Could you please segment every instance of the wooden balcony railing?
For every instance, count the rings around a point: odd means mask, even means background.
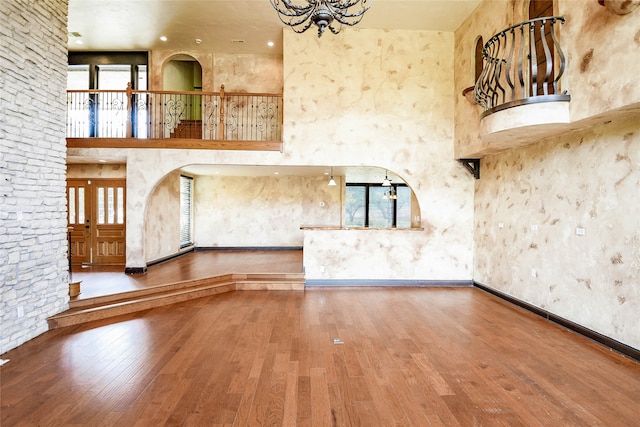
[[[274,94],[236,93],[226,93],[222,85],[220,92],[188,92],[132,90],[130,86],[125,90],[67,90],[67,142],[70,147],[108,146],[113,147],[165,147],[172,148],[207,147],[259,149],[280,149],[282,138],[282,96]],[[221,145],[206,142],[226,143]]]
[[[483,107],[482,117],[511,107],[541,102],[569,101],[571,96],[566,93],[560,93],[560,81],[565,69],[566,61],[557,38],[558,25],[565,22],[564,17],[546,17],[531,20],[510,27],[493,36],[484,46],[482,53],[483,57],[483,70],[475,85],[474,91],[476,102]]]

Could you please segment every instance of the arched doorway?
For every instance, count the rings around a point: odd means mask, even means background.
[[[202,92],[202,66],[197,60],[188,55],[178,55],[173,57],[164,64],[162,72],[162,86],[164,91],[174,91],[184,93],[177,95],[165,95],[169,98],[164,103],[167,113],[175,116],[175,121],[169,137],[202,139],[202,97],[194,92]]]
[[[532,96],[539,95],[544,95],[544,83],[547,82],[547,94],[554,94],[553,82],[555,65],[554,62],[554,49],[550,48],[550,58],[546,57],[540,29],[540,23],[535,24],[534,39],[530,42],[535,43],[536,60],[532,62],[532,70],[530,70],[533,76],[533,64],[536,64],[537,71],[536,74],[536,90],[531,90]],[[529,4],[529,20],[553,16],[554,6],[553,0],[531,0]],[[553,40],[551,35],[552,27],[548,22],[544,30],[544,37],[548,46],[553,46]],[[550,72],[547,72],[547,65],[551,65]]]

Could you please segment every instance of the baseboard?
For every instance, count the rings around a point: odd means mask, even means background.
[[[337,279],[327,280],[317,279],[315,280],[306,280],[305,287],[473,287],[474,283],[470,280],[383,280],[376,280],[362,279],[358,280],[342,279]]]
[[[189,247],[188,249],[160,258],[147,262],[147,267],[148,267],[159,264],[166,261],[171,260],[196,250],[195,247]]]
[[[125,274],[130,274],[128,275],[137,274],[145,274],[147,270],[147,267],[145,266],[143,267],[125,267],[125,271],[124,269]]]
[[[284,251],[299,250],[303,250],[303,246],[246,246],[248,247],[240,246],[230,246],[208,247],[199,247],[194,248],[195,251]]]
[[[610,349],[636,361],[640,363],[640,350],[618,341],[612,338],[602,334],[550,312],[495,289],[474,281],[473,286],[530,312],[543,318],[566,328]]]

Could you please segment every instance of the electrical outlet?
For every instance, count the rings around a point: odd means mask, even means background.
[[[530,226],[531,231],[537,231],[538,229],[538,225],[531,225],[531,228]]]
[[[504,227],[504,223],[503,222],[499,222],[498,224],[498,228],[501,229],[505,228]]]
[[[532,278],[536,278],[537,277],[537,273],[536,269],[531,269],[531,276]]]
[[[19,306],[18,308],[17,306],[17,317],[20,318],[24,316],[24,308],[23,306]]]
[[[576,228],[576,235],[580,236],[584,236],[586,234],[586,230],[583,228]]]

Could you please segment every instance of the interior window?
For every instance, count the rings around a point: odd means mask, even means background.
[[[383,186],[379,184],[347,184],[345,198],[345,227],[398,228],[411,228],[411,190],[405,185],[399,185]]]

